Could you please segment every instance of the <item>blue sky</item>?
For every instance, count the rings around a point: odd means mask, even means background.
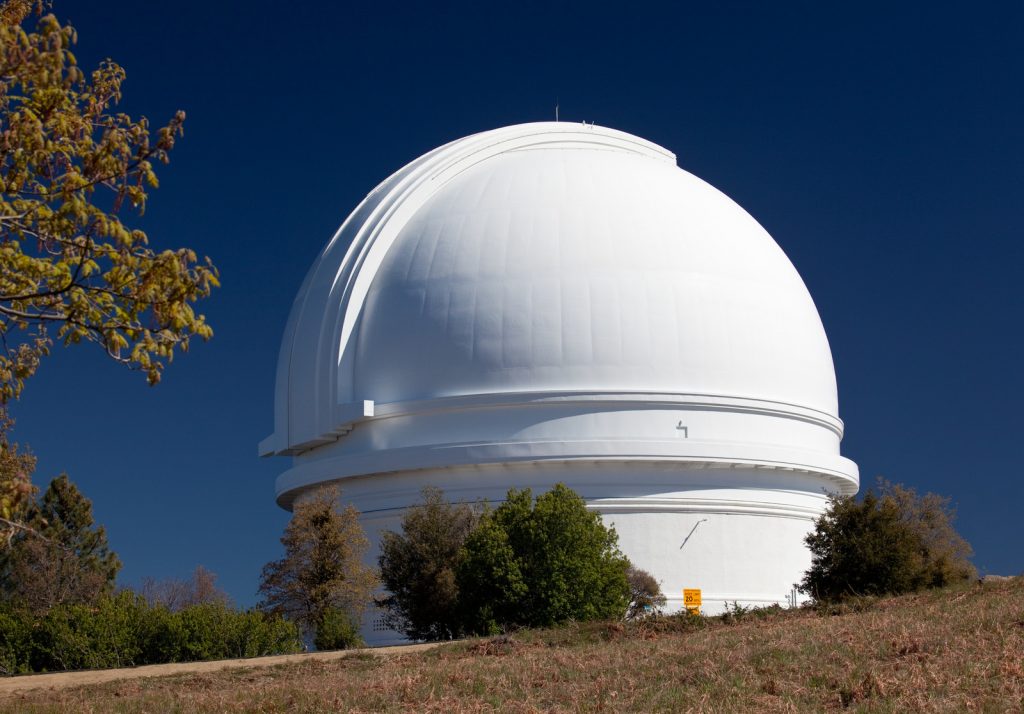
[[[915,3],[513,3],[230,3],[55,0],[55,12],[80,30],[77,56],[86,67],[109,55],[128,70],[123,109],[160,123],[180,107],[188,113],[185,132],[140,225],[158,247],[190,246],[216,260],[224,285],[204,307],[217,336],[174,363],[157,389],[88,349],[56,350],[15,406],[16,437],[38,452],[40,485],[63,470],[87,493],[123,562],[122,582],[187,574],[203,563],[240,604],[253,604],[261,565],[280,555],[278,539],[288,516],[274,504],[273,481],[288,461],[256,457],[256,443],[272,431],[272,391],[278,344],[292,299],[309,264],[358,200],[390,173],[440,143],[502,125],[552,118],[557,97],[563,121],[588,120],[643,136],[677,153],[679,165],[726,192],[764,225],[796,265],[816,301],[832,346],[846,435],[842,452],[859,463],[864,484],[877,475],[952,497],[983,573],[1024,571],[1020,415],[1024,394],[1021,278],[1024,255],[1024,104],[1023,5]]]

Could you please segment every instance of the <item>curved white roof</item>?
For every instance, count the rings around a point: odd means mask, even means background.
[[[676,166],[674,154],[636,137],[599,126],[538,122],[473,135],[439,148],[401,169],[372,192],[347,220],[313,266],[295,302],[282,345],[277,379],[275,433],[260,446],[263,453],[298,453],[335,439],[382,405],[459,398],[485,403],[523,394],[681,395],[706,399],[749,400],[812,416],[840,436],[834,372],[827,338],[809,293],[782,250],[753,218],[720,191]]]
[[[352,377],[354,398],[388,402],[473,394],[552,390],[617,390],[702,393],[772,399],[836,414],[836,388],[828,342],[811,298],[789,260],[759,224],[724,194],[667,161],[627,152],[559,149],[510,151],[471,166],[434,193],[403,226],[377,271],[364,304]]]

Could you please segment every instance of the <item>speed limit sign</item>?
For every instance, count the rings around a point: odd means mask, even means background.
[[[684,599],[684,607],[692,614],[699,614],[702,600],[701,599],[701,589],[683,589]]]

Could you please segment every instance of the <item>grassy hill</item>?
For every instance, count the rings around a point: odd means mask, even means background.
[[[429,652],[384,659],[362,654],[338,661],[129,681],[60,691],[24,693],[0,702],[2,712],[171,712],[398,711],[421,712],[494,711],[707,711],[1024,712],[1024,577],[1005,582],[969,586],[889,599],[864,600],[825,612],[811,610],[740,613],[720,618],[664,618],[636,624],[598,623],[457,643]]]

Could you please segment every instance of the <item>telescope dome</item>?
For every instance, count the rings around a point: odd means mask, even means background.
[[[531,147],[504,153],[470,166],[437,190],[403,223],[374,277],[361,308],[361,321],[351,379],[354,398],[389,402],[455,396],[545,390],[679,392],[768,399],[837,414],[836,387],[829,346],[814,304],[796,271],[776,243],[750,215],[718,190],[675,166],[673,158],[622,151]]]
[[[842,434],[831,351],[817,310],[795,267],[759,223],[723,193],[677,166],[673,153],[628,133],[586,124],[536,122],[469,136],[427,153],[386,179],[353,211],[313,265],[295,301],[281,347],[276,384],[274,433],[261,443],[261,454],[293,456],[293,465],[277,481],[278,502],[287,507],[305,490],[336,481],[362,511],[370,535],[394,526],[425,484],[442,487],[451,499],[501,501],[508,487],[546,488],[563,481],[617,526],[627,556],[662,579],[666,593],[681,583],[677,533],[710,521],[690,548],[686,570],[710,588],[704,602],[780,602],[809,560],[802,538],[825,507],[827,493],[856,493],[857,467],[838,453]]]

